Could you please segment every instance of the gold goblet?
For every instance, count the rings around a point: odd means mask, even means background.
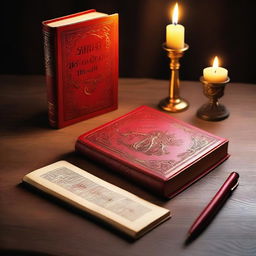
[[[226,81],[217,83],[210,83],[205,80],[203,76],[200,79],[203,85],[203,91],[205,95],[209,98],[209,102],[204,104],[198,109],[197,114],[198,117],[204,120],[211,121],[219,121],[224,119],[228,117],[229,116],[229,112],[226,107],[222,104],[220,104],[218,100],[224,95],[224,91],[225,87],[228,83],[230,80],[229,76]]]

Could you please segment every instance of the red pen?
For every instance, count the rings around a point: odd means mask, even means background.
[[[232,172],[224,183],[209,203],[197,218],[190,228],[188,232],[188,236],[186,242],[186,243],[192,240],[201,233],[201,232],[213,218],[218,211],[223,205],[229,196],[234,190],[238,185],[238,182],[239,174],[235,172]]]

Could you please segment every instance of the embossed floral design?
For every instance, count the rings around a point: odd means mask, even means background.
[[[165,173],[169,171],[176,163],[174,160],[142,160],[136,159],[136,163],[137,162],[147,167],[160,173]]]
[[[169,134],[165,132],[159,131],[151,131],[147,133],[133,132],[129,132],[122,134],[122,136],[127,137],[131,140],[136,142],[130,143],[128,143],[124,141],[120,141],[123,142],[121,143],[127,146],[131,149],[135,151],[143,153],[147,155],[155,155],[159,156],[162,155],[169,154],[168,147],[169,146],[178,146],[182,144],[182,140],[178,139],[175,138],[175,134]]]
[[[181,160],[183,160],[194,154],[196,152],[203,148],[209,144],[209,138],[208,138],[204,136],[194,135],[195,136],[191,136],[191,145],[186,151],[182,153],[177,155]]]
[[[165,177],[169,174],[178,170],[185,164],[205,151],[209,147],[216,143],[219,140],[213,136],[203,133],[196,129],[176,122],[171,121],[163,115],[162,119],[169,122],[173,128],[173,132],[157,130],[151,130],[145,133],[142,128],[141,131],[122,131],[123,124],[127,123],[127,118],[122,119],[118,122],[110,125],[104,128],[104,131],[99,131],[91,136],[86,137],[92,142],[106,149],[124,159],[128,160],[132,163],[142,166],[155,173],[161,174]],[[130,123],[135,123],[139,121],[143,123],[149,123],[154,124],[153,120],[157,120],[159,116],[151,113],[141,116],[137,113],[128,117]],[[133,152],[138,152],[143,153],[146,157],[141,157],[137,154],[133,154]],[[172,151],[170,147],[175,147],[183,146],[180,149]],[[178,130],[182,131],[183,135],[182,137],[180,132],[175,132]],[[127,147],[129,150],[124,150],[123,146]]]

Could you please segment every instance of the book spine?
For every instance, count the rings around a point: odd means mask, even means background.
[[[82,144],[79,140],[76,142],[75,149],[76,151],[86,156],[87,158],[87,156],[94,161],[101,164],[102,165],[125,176],[131,180],[134,181],[139,184],[146,188],[151,190],[159,195],[163,196],[164,194],[164,183],[151,176],[145,175],[139,171],[126,165],[110,156],[104,154],[93,149],[92,149],[83,143]]]
[[[56,30],[43,25],[43,34],[44,52],[45,68],[46,82],[47,90],[48,110],[48,114],[49,122],[52,127],[57,128],[58,126],[58,121],[57,99],[57,85],[56,54],[57,49],[56,48]]]

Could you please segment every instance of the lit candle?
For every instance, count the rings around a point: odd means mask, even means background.
[[[172,21],[173,24],[170,24],[166,26],[166,44],[167,48],[176,49],[180,49],[184,48],[184,39],[185,29],[183,25],[178,24],[178,4],[176,3],[175,7],[173,12]]]
[[[217,55],[214,59],[213,65],[212,67],[208,67],[203,70],[203,76],[206,81],[210,83],[219,83],[224,82],[227,80],[228,76],[228,70],[224,68],[220,67],[219,66],[218,59]]]

